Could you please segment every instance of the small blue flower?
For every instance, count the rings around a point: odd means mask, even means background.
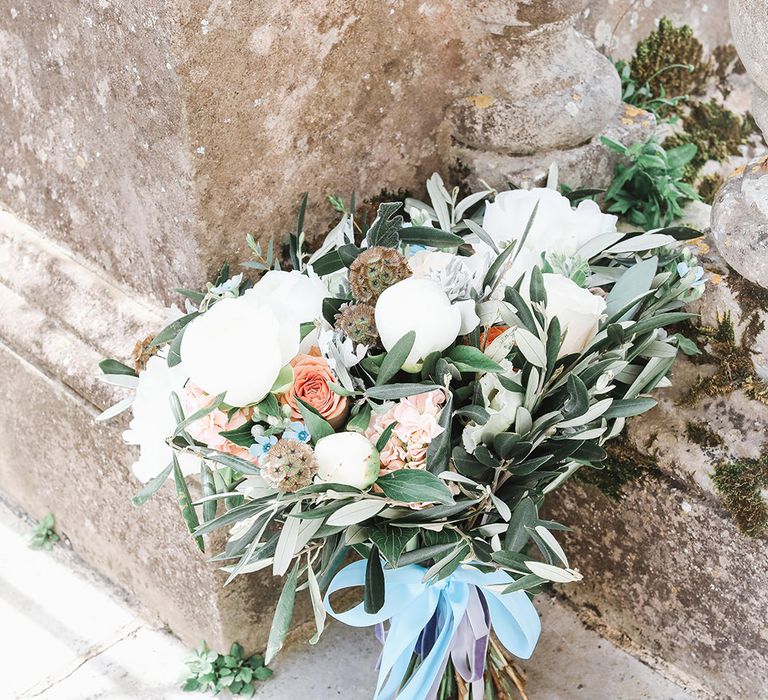
[[[277,441],[277,436],[268,436],[262,435],[255,437],[255,443],[249,447],[249,454],[258,459],[262,458],[268,453],[270,449]]]
[[[698,287],[706,283],[703,278],[705,273],[704,267],[698,266],[691,268],[686,262],[680,262],[677,266],[677,271],[681,279],[693,271],[694,277],[691,283],[691,287]]]
[[[311,436],[305,425],[299,421],[294,421],[288,425],[283,434],[283,438],[294,440],[305,443],[309,443]]]

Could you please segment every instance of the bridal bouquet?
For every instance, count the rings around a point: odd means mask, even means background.
[[[289,628],[297,591],[309,591],[318,640],[328,614],[354,626],[374,626],[383,646],[375,698],[498,698],[513,693],[509,656],[529,657],[538,639],[541,624],[530,599],[548,582],[568,583],[581,579],[554,534],[566,527],[538,516],[544,497],[583,467],[600,469],[604,442],[621,433],[625,420],[656,405],[649,392],[664,384],[683,337],[664,329],[691,316],[679,309],[702,294],[702,270],[684,241],[700,234],[683,226],[652,232],[618,233],[615,216],[603,214],[593,200],[582,200],[577,207],[554,189],[480,191],[462,199],[434,174],[426,184],[431,202],[382,203],[370,227],[356,214],[354,202],[331,199],[342,218],[312,254],[304,250],[304,200],[286,252],[292,270],[282,270],[270,244],[266,252],[249,236],[255,260],[244,265],[264,273],[255,283],[225,269],[205,291],[177,290],[188,298],[187,309],[137,352],[138,371],[112,359],[102,362],[105,380],[135,389],[133,417],[124,439],[142,449],[133,470],[147,484],[134,500],[142,503],[172,475],[185,521],[202,550],[204,535],[226,527],[228,543],[213,559],[234,577],[265,569],[286,578],[268,641],[267,662],[277,653]],[[362,602],[341,612],[335,592],[363,586]],[[184,477],[199,474],[199,498],[193,500]],[[129,406],[130,398],[103,415],[108,417]]]

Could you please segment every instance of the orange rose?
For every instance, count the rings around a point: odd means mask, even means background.
[[[300,399],[313,408],[335,429],[339,428],[346,417],[348,410],[348,399],[333,392],[327,384],[336,380],[326,360],[320,356],[319,349],[313,347],[309,354],[299,355],[290,362],[294,372],[293,386],[279,398],[281,402],[291,407],[293,420],[303,420],[296,399]]]
[[[496,338],[509,329],[509,326],[503,325],[492,326],[486,331],[481,333],[480,338],[480,348],[484,349],[493,342]]]

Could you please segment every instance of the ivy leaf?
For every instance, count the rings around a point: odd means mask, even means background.
[[[367,233],[366,239],[369,247],[380,246],[392,248],[396,248],[400,240],[398,233],[403,226],[404,221],[402,216],[393,216],[402,206],[402,202],[392,202],[390,203],[383,203],[379,206],[376,219]]]
[[[371,528],[368,534],[369,538],[378,548],[381,553],[392,566],[396,567],[399,559],[407,544],[419,531],[415,528],[408,528],[394,527],[387,525],[380,526],[382,527]]]
[[[442,481],[429,472],[411,469],[401,469],[378,479],[376,483],[384,492],[387,497],[397,501],[406,502],[435,502],[446,505],[454,503],[452,494]]]

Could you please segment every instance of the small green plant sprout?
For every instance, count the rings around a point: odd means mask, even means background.
[[[623,156],[616,166],[614,178],[605,194],[605,201],[608,206],[607,211],[622,215],[632,224],[648,230],[665,227],[682,214],[682,204],[687,201],[700,199],[699,195],[684,179],[684,168],[696,155],[696,144],[687,144],[667,151],[654,136],[644,142],[627,146],[602,136],[602,143],[611,150]]]
[[[41,550],[51,550],[54,544],[60,541],[60,537],[55,530],[55,518],[53,514],[49,512],[42,520],[37,523],[30,537],[29,542],[30,548]]]
[[[685,94],[679,95],[667,95],[664,83],[657,83],[654,89],[650,83],[669,70],[680,69],[692,72],[695,66],[689,64],[682,64],[676,63],[662,67],[642,82],[635,78],[632,74],[632,68],[629,62],[620,60],[615,63],[616,69],[620,76],[622,101],[643,110],[653,113],[657,119],[663,120],[671,114],[674,120],[674,114],[682,103],[688,100],[689,96]]]
[[[192,655],[186,662],[190,673],[184,682],[182,689],[189,692],[198,691],[208,691],[215,695],[225,689],[235,696],[253,697],[255,693],[255,683],[269,678],[273,674],[272,670],[265,666],[263,656],[255,654],[245,658],[242,645],[233,642],[228,654],[223,655],[209,649],[203,640]]]

